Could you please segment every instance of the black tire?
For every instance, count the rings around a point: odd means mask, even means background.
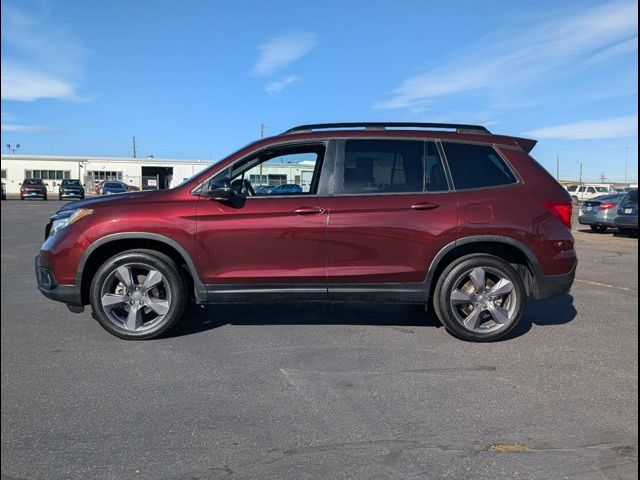
[[[433,302],[436,314],[448,331],[460,339],[476,342],[489,342],[498,340],[509,334],[518,323],[523,313],[526,301],[526,289],[521,275],[508,263],[500,258],[485,254],[472,254],[460,258],[451,263],[442,273],[438,279],[434,294]],[[490,269],[490,277],[495,272],[499,272],[503,277],[511,282],[513,288],[508,300],[514,302],[510,308],[512,312],[509,323],[505,322],[502,328],[496,323],[493,331],[479,332],[468,329],[457,319],[450,301],[451,295],[456,286],[468,272],[480,267]],[[489,325],[491,322],[486,322],[482,325]]]
[[[94,277],[90,287],[90,301],[94,317],[110,333],[120,338],[130,340],[143,340],[157,338],[168,332],[181,318],[188,304],[189,298],[186,282],[180,272],[178,267],[172,259],[162,253],[152,250],[139,249],[122,252],[112,257],[100,266]],[[167,283],[171,297],[167,312],[161,320],[150,328],[142,331],[129,330],[122,325],[117,324],[106,312],[102,304],[101,297],[103,289],[118,267],[133,265],[146,265],[161,273]],[[129,308],[125,303],[122,308]]]
[[[20,198],[21,201],[24,201],[24,197],[22,195]]]
[[[62,196],[59,195],[59,201],[62,201],[63,200]]]
[[[591,225],[590,226],[591,230],[596,233],[603,234],[601,233],[606,233],[608,229],[609,228],[605,226]]]
[[[43,201],[48,201],[48,197],[46,196],[44,196],[43,199]]]

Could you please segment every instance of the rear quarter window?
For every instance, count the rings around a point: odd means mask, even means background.
[[[519,181],[509,167],[492,146],[448,142],[444,142],[443,146],[453,181],[455,189],[460,190],[493,187],[514,184]]]

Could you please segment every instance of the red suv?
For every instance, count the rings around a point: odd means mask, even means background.
[[[577,261],[571,229],[572,202],[568,193],[529,154],[536,141],[492,134],[484,127],[471,125],[396,123],[345,123],[298,126],[280,135],[255,142],[171,189],[97,198],[67,204],[51,218],[36,266],[39,289],[45,296],[65,303],[76,313],[89,303],[97,320],[111,333],[125,339],[146,339],[161,336],[178,322],[191,298],[200,303],[239,302],[387,302],[431,305],[448,330],[460,338],[475,341],[493,341],[509,333],[521,318],[527,298],[540,299],[567,293],[573,283]],[[288,193],[263,185],[299,185]]]

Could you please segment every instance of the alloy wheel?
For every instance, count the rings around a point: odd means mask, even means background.
[[[501,271],[492,267],[476,267],[461,274],[455,282],[449,298],[450,305],[455,319],[459,324],[467,330],[476,333],[488,333],[507,328],[515,320],[518,308],[517,292],[511,280]]]
[[[167,280],[163,274],[155,268],[149,265],[141,263],[127,263],[119,266],[109,274],[101,289],[100,300],[103,311],[109,320],[118,327],[133,332],[141,332],[151,329],[163,320],[171,308],[171,289]]]

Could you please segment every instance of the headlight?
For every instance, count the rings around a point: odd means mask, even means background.
[[[51,217],[52,223],[50,235],[54,235],[55,233],[72,224],[76,222],[82,218],[89,215],[93,213],[94,209],[86,209],[78,209],[62,211],[58,213]]]

